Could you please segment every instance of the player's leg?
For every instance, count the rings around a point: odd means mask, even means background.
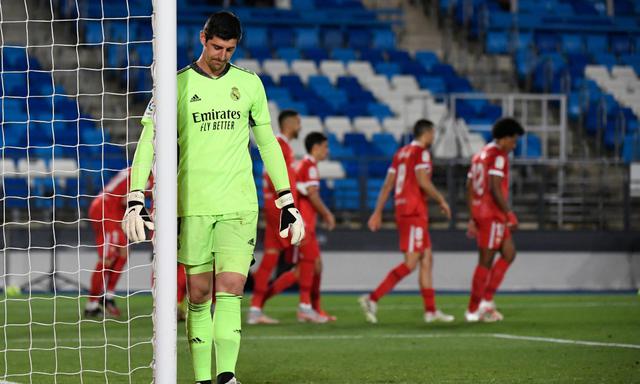
[[[323,323],[327,322],[328,318],[319,314],[313,308],[311,304],[311,294],[316,268],[316,262],[320,256],[319,246],[315,233],[311,232],[305,235],[305,238],[299,248],[300,260],[298,264],[299,272],[299,278],[300,300],[297,315],[298,321],[304,322]]]
[[[229,383],[235,376],[235,369],[241,341],[241,302],[246,280],[253,257],[254,247],[256,235],[258,212],[243,212],[237,214],[221,215],[215,224],[213,232],[213,251],[215,255],[216,288],[216,306],[213,318],[213,337],[216,355],[216,361],[217,383],[222,384]]]
[[[425,311],[424,316],[424,320],[429,323],[437,321],[448,322],[454,321],[454,316],[444,313],[436,308],[435,299],[435,291],[433,287],[433,275],[432,271],[433,265],[433,256],[431,247],[430,246],[424,250],[420,259],[419,278],[419,283]]]
[[[265,295],[264,294],[263,306],[268,300],[294,285],[299,279],[299,267],[297,266],[289,270],[280,274],[269,287]]]
[[[88,216],[92,220],[91,225],[94,232],[98,254],[98,259],[91,276],[91,281],[88,301],[85,304],[84,316],[89,317],[98,317],[103,315],[103,310],[102,301],[105,289],[105,274],[106,276],[105,265],[109,265],[109,260],[115,256],[113,247],[110,247],[109,235],[104,226],[103,216],[101,208],[94,208],[98,205],[92,205]]]
[[[311,293],[312,307],[320,316],[324,316],[330,321],[336,321],[337,317],[328,313],[322,309],[321,302],[321,286],[323,266],[322,259],[321,257],[317,257],[315,265],[315,270],[312,287]]]
[[[279,248],[267,247],[267,235],[265,230],[265,251],[262,259],[257,269],[253,274],[254,284],[250,307],[247,322],[249,324],[276,324],[280,321],[264,315],[262,308],[265,300],[265,296],[269,288],[268,284],[272,274],[277,264],[281,250]]]
[[[196,382],[205,382],[211,379],[211,356],[213,344],[213,329],[210,311],[213,288],[213,264],[212,241],[212,228],[215,220],[211,217],[199,216],[193,217],[183,217],[178,220],[178,262],[185,266],[187,289],[187,336],[192,359],[192,365]]]
[[[119,317],[121,313],[116,304],[115,297],[115,289],[122,274],[122,271],[127,262],[127,240],[119,222],[109,220],[105,220],[105,228],[109,229],[110,252],[113,252],[113,256],[110,259],[109,267],[106,267],[107,273],[105,273],[106,280],[106,290],[104,304],[104,308],[107,314],[112,317]]]
[[[505,233],[505,237],[501,245],[500,252],[501,256],[495,262],[491,268],[484,293],[483,298],[480,304],[480,311],[486,313],[498,321],[503,319],[503,315],[497,311],[495,303],[493,300],[495,293],[502,282],[509,267],[515,259],[516,252],[514,243],[507,227]]]

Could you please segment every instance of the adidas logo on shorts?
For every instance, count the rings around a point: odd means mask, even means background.
[[[191,97],[190,102],[192,102],[201,101],[201,100],[197,94],[194,94],[192,98]]]

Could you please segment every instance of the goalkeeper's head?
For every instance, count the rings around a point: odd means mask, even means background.
[[[414,139],[425,147],[430,147],[433,142],[434,138],[434,124],[430,120],[424,119],[420,119],[414,124],[413,133]]]
[[[523,135],[525,131],[521,124],[516,119],[509,117],[505,117],[496,121],[492,129],[492,135],[497,145],[504,151],[508,153],[516,147],[518,138]]]
[[[310,132],[305,138],[305,146],[307,153],[317,161],[321,161],[327,158],[329,153],[328,142],[328,138],[323,133],[319,132]]]
[[[227,11],[221,11],[213,14],[209,17],[200,34],[200,41],[203,46],[203,49],[200,60],[204,60],[213,75],[218,76],[224,72],[233,54],[242,35],[241,27],[239,19],[232,13]]]

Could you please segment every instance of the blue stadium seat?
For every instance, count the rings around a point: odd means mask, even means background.
[[[586,40],[587,46],[587,50],[589,53],[596,54],[608,52],[608,46],[607,37],[604,35],[587,35]]]
[[[376,73],[387,76],[389,78],[393,77],[395,75],[400,74],[400,67],[397,63],[385,62],[380,62],[375,64],[374,68],[376,72]]]
[[[5,198],[5,207],[7,208],[27,210],[28,206],[28,202],[27,198],[29,194],[29,190],[26,178],[19,178],[5,177],[3,180],[3,190]]]
[[[379,29],[373,31],[373,43],[372,41],[373,48],[382,49],[394,49],[396,45],[395,34],[389,29]]]
[[[549,53],[556,52],[558,48],[559,44],[559,40],[557,35],[552,33],[536,33],[535,40],[536,46],[539,52],[544,53]]]
[[[434,76],[422,76],[417,79],[419,84],[422,89],[428,89],[431,93],[436,94],[443,94],[447,93],[447,89],[446,84],[442,77]]]
[[[292,61],[301,59],[301,54],[300,50],[296,47],[284,47],[282,48],[278,48],[276,51],[276,55],[280,58],[288,62],[290,66]]]
[[[610,39],[610,46],[612,51],[617,55],[631,53],[633,49],[632,41],[628,35],[613,35]]]
[[[376,102],[370,102],[367,106],[367,112],[372,116],[377,118],[381,122],[387,117],[392,117],[394,114],[387,105],[382,103]]]
[[[22,98],[4,98],[3,105],[2,104],[3,112],[3,123],[12,122],[24,122],[28,120],[27,112],[27,104],[26,99]]]
[[[583,40],[582,35],[574,34],[563,34],[561,37],[561,41],[562,49],[565,53],[570,54],[576,53],[579,54],[583,53],[585,49],[584,41]]]
[[[541,141],[539,137],[532,133],[528,133],[524,136],[519,138],[516,148],[513,154],[518,157],[537,158],[541,158],[542,152]]]
[[[490,54],[504,54],[508,53],[510,49],[509,45],[509,38],[507,32],[501,31],[489,31],[486,36],[485,47],[486,52]]]
[[[302,29],[296,29],[296,37],[295,46],[301,49],[314,48],[319,46],[319,41],[318,30],[314,28],[313,29],[309,28]]]
[[[335,48],[330,52],[330,57],[335,60],[339,60],[345,62],[345,63],[351,61],[356,60],[357,56],[355,50],[354,50],[350,48]]]
[[[256,47],[248,48],[249,53],[251,58],[255,59],[261,62],[267,59],[268,59],[272,58],[272,54],[269,48],[265,46],[260,46],[262,47]]]
[[[270,44],[274,47],[289,47],[293,46],[294,40],[294,35],[293,30],[289,28],[276,27],[270,29]]]
[[[533,46],[533,34],[530,32],[520,32],[512,34],[513,49],[515,50],[528,49]]]
[[[334,197],[337,210],[356,210],[360,209],[360,187],[357,179],[353,178],[347,178],[345,179],[338,179],[334,181]]]
[[[315,61],[317,65],[321,61],[326,60],[330,57],[327,51],[323,48],[319,47],[314,47],[316,48],[307,48],[303,50],[303,54],[306,59]]]
[[[153,48],[151,43],[133,43],[129,44],[130,54],[129,56],[130,60],[130,65],[145,66],[151,66],[153,59]],[[133,55],[131,50],[133,47]]]
[[[3,71],[26,71],[28,68],[28,61],[26,49],[21,47],[2,47],[0,51],[2,58]]]
[[[81,19],[77,22],[81,31],[84,30],[83,37],[84,35],[84,41],[80,41],[87,44],[98,44],[104,42],[102,23],[98,20],[85,20]]]
[[[340,29],[330,28],[322,28],[322,44],[324,48],[329,50],[338,48],[342,48],[344,45],[344,38],[343,33]]]
[[[374,65],[381,62],[385,62],[385,57],[384,59],[383,51],[378,49],[361,49],[360,52],[360,60],[367,61],[368,61],[373,65]]]
[[[347,35],[348,39],[348,46],[354,49],[362,50],[367,49],[371,47],[371,36],[369,30],[364,28],[353,28],[348,31]]]
[[[247,27],[244,31],[243,41],[243,46],[250,49],[255,48],[261,48],[269,46],[269,41],[266,28],[260,27]]]
[[[105,34],[105,42],[109,42],[126,43],[128,40],[128,35],[127,30],[128,28],[126,20],[105,20],[103,23],[103,27]]]
[[[395,151],[398,149],[398,145],[393,135],[385,132],[386,133],[375,133],[372,138],[372,144],[384,155],[389,157],[394,155]]]
[[[27,96],[28,91],[27,86],[27,72],[21,73],[2,73],[2,79],[4,94],[6,96],[17,96],[22,97]]]

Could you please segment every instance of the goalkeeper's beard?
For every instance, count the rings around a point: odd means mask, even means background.
[[[212,73],[217,74],[223,70],[226,66],[228,62],[226,61],[222,61],[214,59],[208,59],[206,62],[208,66]]]

